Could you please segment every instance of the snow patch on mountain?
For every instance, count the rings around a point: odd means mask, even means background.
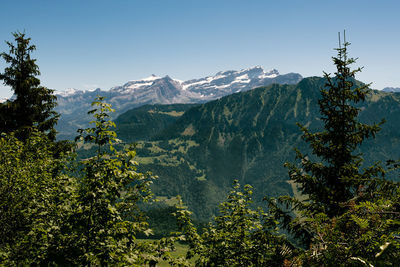
[[[62,97],[66,97],[71,96],[75,94],[80,91],[81,93],[82,91],[72,88],[69,88],[65,90],[60,92],[57,92],[56,95],[58,95]]]
[[[136,80],[131,80],[127,82],[130,83],[134,83],[141,82],[152,81],[157,80],[162,78],[154,74],[153,74],[150,76],[142,79]]]
[[[152,80],[151,82],[144,83],[140,83],[132,84],[126,87],[127,89],[131,89],[128,91],[131,92],[136,89],[140,88],[144,86],[149,86],[153,84]]]

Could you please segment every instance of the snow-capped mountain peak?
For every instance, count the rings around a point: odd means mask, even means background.
[[[110,91],[118,92],[126,94],[129,93],[129,94],[134,92],[135,91],[145,89],[152,85],[154,82],[162,78],[152,74],[151,76],[138,80],[132,80],[126,83],[122,86],[117,86],[110,89]]]
[[[191,92],[200,95],[202,99],[214,99],[229,94],[237,92],[249,90],[255,87],[269,84],[276,78],[280,76],[279,72],[275,69],[266,72],[261,66],[256,66],[251,68],[243,69],[239,71],[231,70],[219,72],[214,75],[199,79],[195,79],[187,81],[182,84],[183,89]]]
[[[148,81],[160,79],[162,77],[157,76],[154,74],[152,74],[152,75],[148,77],[143,79],[143,80]]]
[[[66,97],[71,96],[77,93],[77,92],[81,90],[78,90],[73,88],[69,88],[63,91],[57,92],[56,95],[58,95],[62,97]]]
[[[141,79],[137,80],[133,80],[129,82],[135,82],[148,81],[152,81],[157,80],[162,78],[154,74],[149,75],[151,76]]]

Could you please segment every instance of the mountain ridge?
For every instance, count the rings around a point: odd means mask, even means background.
[[[102,90],[98,88],[90,90],[80,90],[72,88],[54,93],[58,96],[63,98],[90,93],[95,91],[104,93],[108,92],[113,93],[121,93],[126,94],[133,93],[138,89],[142,89],[148,86],[152,86],[154,82],[161,80],[174,81],[177,88],[182,90],[191,92],[194,99],[206,97],[206,100],[212,100],[225,95],[253,88],[258,84],[271,83],[275,81],[279,83],[296,83],[304,77],[297,73],[289,73],[281,75],[278,70],[274,69],[266,72],[260,65],[246,69],[242,69],[238,71],[234,70],[220,71],[215,74],[201,78],[190,79],[185,81],[174,79],[167,75],[163,77],[160,77],[153,74],[149,77],[137,80],[131,80],[120,86],[116,86],[112,87],[108,90]],[[229,87],[235,89],[225,90],[221,90],[226,94],[212,95],[199,95],[195,93],[203,90],[199,89],[200,88],[205,87],[201,84],[206,84],[206,86],[214,90]],[[284,81],[285,77],[290,77],[288,81]],[[228,80],[231,84],[227,83]]]
[[[168,76],[160,77],[153,75],[145,79],[130,81],[121,86],[116,86],[107,91],[99,89],[83,91],[72,89],[56,94],[58,99],[58,105],[55,110],[61,114],[59,122],[56,128],[60,133],[58,139],[70,139],[74,137],[77,129],[81,128],[90,121],[90,117],[86,116],[86,112],[90,109],[90,105],[97,95],[101,95],[107,98],[107,101],[112,104],[116,112],[113,116],[115,117],[128,110],[137,107],[148,104],[203,103],[214,100],[233,93],[250,90],[256,87],[269,85],[273,83],[288,84],[294,84],[298,82],[302,79],[302,75],[295,73],[291,73],[280,75],[278,71],[274,69],[266,73],[260,65],[255,67],[236,71],[222,71],[213,76],[208,76],[203,78],[184,81],[173,79]]]
[[[386,87],[381,90],[384,92],[400,92],[400,88],[398,87]]]

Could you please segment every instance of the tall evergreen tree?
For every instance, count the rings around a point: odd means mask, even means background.
[[[36,60],[31,58],[31,53],[37,48],[29,43],[31,39],[26,37],[24,33],[17,32],[13,34],[16,43],[6,42],[10,49],[8,53],[3,52],[0,55],[9,66],[5,68],[4,73],[0,73],[0,78],[5,86],[10,86],[13,91],[15,96],[15,100],[9,100],[0,105],[0,132],[7,132],[18,131],[17,137],[23,141],[27,138],[32,127],[36,127],[40,131],[45,132],[51,140],[54,140],[56,132],[54,126],[57,122],[59,116],[53,109],[56,105],[56,96],[53,95],[54,90],[49,89],[40,85],[40,81],[37,77],[40,73],[39,68],[36,63]]]
[[[345,39],[342,47],[339,39],[338,55],[332,58],[337,69],[333,78],[325,72],[326,85],[321,91],[319,106],[324,129],[320,132],[313,133],[306,127],[299,125],[303,132],[303,139],[310,144],[312,155],[308,156],[297,150],[297,158],[302,162],[298,165],[287,163],[290,179],[298,186],[303,198],[284,196],[279,198],[280,202],[285,204],[290,210],[284,210],[274,201],[270,200],[270,212],[280,219],[284,227],[296,236],[303,238],[303,244],[307,249],[296,259],[311,266],[356,266],[361,263],[365,264],[372,263],[382,266],[396,266],[399,244],[396,240],[399,222],[397,200],[398,184],[384,180],[385,170],[378,164],[362,168],[363,158],[357,150],[364,140],[370,137],[375,137],[383,121],[378,124],[369,125],[361,123],[358,119],[359,109],[356,104],[365,100],[370,91],[369,84],[363,85],[355,80],[355,75],[361,68],[353,70],[349,67],[357,60],[348,57],[348,43]]]
[[[358,117],[360,110],[355,104],[365,100],[370,91],[369,84],[361,84],[355,81],[355,74],[361,71],[361,67],[351,71],[350,65],[355,63],[356,59],[348,57],[348,46],[351,44],[345,41],[341,47],[339,38],[338,56],[332,58],[337,70],[332,78],[329,73],[323,73],[326,80],[325,88],[321,90],[321,98],[319,102],[321,117],[324,127],[324,131],[313,133],[306,127],[299,125],[303,133],[303,139],[310,144],[313,155],[321,160],[313,162],[313,158],[303,154],[297,150],[297,158],[301,160],[301,167],[293,164],[288,164],[290,178],[298,185],[303,195],[308,195],[308,209],[317,212],[324,212],[330,217],[342,214],[346,209],[342,204],[359,195],[370,180],[384,173],[381,167],[375,166],[362,170],[361,166],[363,161],[362,155],[356,151],[366,138],[373,137],[380,129],[380,124],[367,125],[359,122]]]

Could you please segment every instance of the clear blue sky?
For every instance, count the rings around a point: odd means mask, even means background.
[[[337,0],[333,1],[289,0],[274,1],[248,0],[134,0],[90,1],[74,0],[62,1],[2,0],[1,4],[0,29],[0,51],[8,51],[3,40],[12,40],[11,32],[19,30],[30,36],[37,49],[34,55],[40,68],[42,85],[58,90],[64,90],[68,88],[87,89],[98,87],[105,89],[122,84],[129,80],[144,78],[154,73],[159,76],[169,75],[173,78],[184,80],[213,74],[221,70],[240,69],[261,65],[267,69],[276,68],[282,73],[297,72],[305,76],[322,75],[322,70],[333,72],[331,57],[335,54],[333,48],[337,47],[337,32],[345,29],[350,43],[350,55],[359,58],[357,65],[366,67],[357,79],[367,82],[373,82],[373,88],[381,89],[387,86],[400,87],[400,1]],[[11,95],[8,89],[0,84],[0,97]],[[6,66],[1,59],[0,72]]]

